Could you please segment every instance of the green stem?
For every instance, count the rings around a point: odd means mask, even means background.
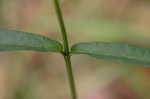
[[[64,21],[61,10],[59,4],[58,0],[54,0],[54,3],[56,12],[58,19],[62,34],[64,47],[64,51],[62,53],[64,57],[65,63],[66,61],[66,66],[68,78],[69,82],[71,95],[72,99],[77,99],[77,95],[75,83],[73,72],[72,67],[70,55],[69,48],[69,44],[67,36],[67,34],[65,26]]]
[[[63,38],[64,50],[66,53],[67,54],[69,54],[69,45],[68,41],[67,34],[65,26],[64,21],[61,10],[59,4],[58,0],[54,0],[55,8],[56,12],[59,22],[59,23],[61,30],[62,36]]]
[[[67,72],[69,81],[70,85],[69,83],[70,87],[70,88],[72,99],[77,99],[77,95],[76,90],[75,82],[73,74],[72,66],[70,58],[70,56],[64,56],[64,60],[65,58]]]

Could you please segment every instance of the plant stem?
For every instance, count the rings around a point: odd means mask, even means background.
[[[70,84],[70,90],[72,99],[77,99],[77,95],[76,90],[75,82],[73,74],[72,66],[70,58],[70,56],[64,56],[65,61],[66,63],[66,67],[68,75],[69,82]]]
[[[68,78],[69,82],[71,95],[72,99],[77,99],[77,95],[75,82],[72,68],[71,59],[69,49],[69,44],[67,36],[67,34],[65,26],[64,21],[61,10],[59,4],[58,0],[54,0],[54,3],[56,12],[58,19],[62,34],[64,47],[64,51],[62,53],[64,57],[65,63],[66,61],[66,66]]]
[[[64,50],[66,53],[67,54],[69,54],[69,45],[68,41],[67,34],[65,26],[63,17],[60,6],[59,7],[59,3],[58,0],[54,0],[55,8],[57,16],[61,30],[62,36],[63,38]]]

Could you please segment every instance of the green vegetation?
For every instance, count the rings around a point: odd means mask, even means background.
[[[69,44],[69,43],[65,26],[63,18],[59,4],[58,0],[54,0],[54,3],[60,27],[62,32],[63,44],[59,43],[59,41],[53,40],[50,38],[43,36],[31,33],[24,32],[11,30],[0,30],[0,51],[14,51],[29,50],[43,52],[56,52],[62,54],[66,63],[66,67],[69,81],[70,86],[70,90],[72,99],[78,99],[77,94],[74,76],[73,73],[71,61],[71,56],[73,56],[75,54],[87,54],[87,55],[96,57],[98,59],[104,59],[109,60],[118,61],[136,64],[143,66],[149,66],[150,64],[150,49],[148,48],[144,48],[132,45],[125,44],[121,43],[115,43],[97,42],[81,43],[73,45],[70,49]]]

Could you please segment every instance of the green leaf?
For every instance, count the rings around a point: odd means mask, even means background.
[[[81,43],[73,45],[71,49],[71,53],[74,54],[85,54],[95,57],[99,59],[103,59],[117,61],[131,63],[145,66],[150,67],[150,49],[148,48],[144,48],[136,46],[123,43],[114,43],[98,42],[90,42],[88,43]]]
[[[0,51],[9,51],[26,50],[30,50],[42,52],[46,52],[50,51],[55,52],[60,52],[62,49],[62,45],[57,41],[51,39],[47,37],[36,34],[25,32],[10,30],[0,30]]]

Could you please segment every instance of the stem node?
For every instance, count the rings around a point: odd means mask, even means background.
[[[62,14],[59,4],[58,0],[54,0],[54,3],[56,12],[58,19],[62,34],[63,39],[64,51],[62,53],[64,57],[65,63],[66,61],[66,66],[68,78],[69,82],[71,95],[72,99],[77,99],[77,95],[75,82],[73,73],[71,61],[69,49],[69,44],[66,30],[63,17]]]

